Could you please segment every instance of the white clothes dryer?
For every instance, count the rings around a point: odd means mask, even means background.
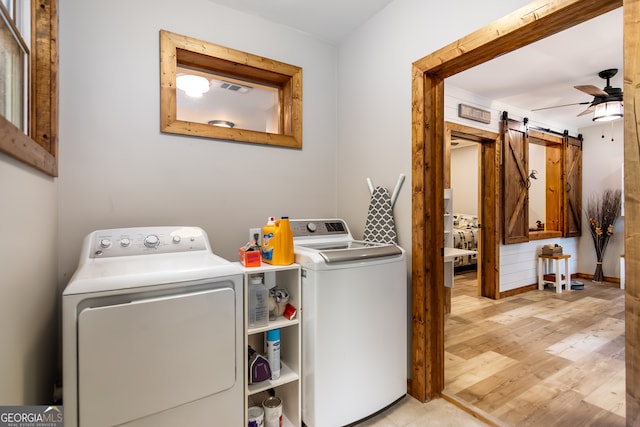
[[[354,240],[345,222],[340,219],[291,220],[294,243],[295,262],[302,266],[302,319],[303,381],[302,419],[307,427],[334,427],[348,425],[370,416],[385,408],[404,396],[407,390],[407,288],[406,257],[403,249],[393,244],[379,244]]]
[[[175,227],[126,228],[94,231],[84,239],[78,267],[62,295],[63,372],[63,402],[65,410],[65,427],[129,426],[134,427],[204,425],[242,426],[244,421],[242,273],[237,266],[213,254],[206,234],[200,227]]]

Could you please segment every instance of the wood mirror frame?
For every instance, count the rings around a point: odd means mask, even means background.
[[[302,149],[302,68],[174,33],[160,30],[160,128],[162,132],[212,138]],[[204,123],[177,120],[176,77],[178,65],[216,73],[244,80],[267,84],[280,88],[279,134],[232,128],[226,128],[214,126]]]

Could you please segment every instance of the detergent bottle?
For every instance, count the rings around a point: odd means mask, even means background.
[[[294,252],[293,235],[288,216],[283,216],[280,220],[276,221],[276,226],[279,230],[280,235],[279,240],[280,247],[278,249],[276,258],[274,264],[281,265],[289,265],[294,263]]]
[[[262,261],[270,264],[273,257],[274,247],[275,240],[274,239],[276,231],[275,228],[275,217],[269,217],[266,225],[262,227],[262,236],[261,249]]]
[[[289,265],[294,262],[293,241],[293,237],[288,217],[283,217],[276,221],[274,217],[270,217],[267,223],[262,229],[262,258],[263,262],[273,265]]]

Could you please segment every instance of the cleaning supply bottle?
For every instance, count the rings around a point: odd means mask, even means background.
[[[271,264],[272,258],[273,258],[275,239],[275,235],[277,231],[275,228],[275,217],[269,217],[266,225],[262,227],[262,239],[261,246],[262,260],[263,262]]]
[[[262,256],[263,262],[274,265],[289,265],[294,262],[293,237],[288,217],[283,216],[280,220],[275,220],[274,217],[270,217],[268,223],[262,229],[263,234],[262,245]]]
[[[279,249],[277,255],[276,264],[281,265],[289,265],[294,263],[294,253],[293,234],[291,228],[289,219],[287,216],[283,216],[279,221],[276,221],[276,227],[279,228],[280,234]]]
[[[260,276],[251,276],[249,279],[249,327],[253,328],[266,326],[268,325],[269,303],[269,293]]]
[[[266,336],[267,358],[268,359],[271,371],[271,379],[274,380],[280,378],[280,329],[274,329],[266,332]]]

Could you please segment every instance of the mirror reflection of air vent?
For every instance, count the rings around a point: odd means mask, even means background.
[[[228,82],[223,80],[220,86],[221,88],[227,90],[240,93],[245,93],[249,92],[252,88],[252,87],[235,83]]]

